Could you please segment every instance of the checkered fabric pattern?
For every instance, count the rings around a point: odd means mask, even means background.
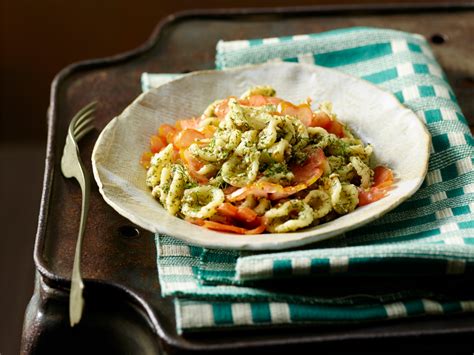
[[[365,79],[392,93],[423,120],[432,136],[432,145],[427,177],[417,193],[393,211],[369,225],[298,251],[253,254],[219,250],[209,250],[187,245],[169,236],[157,236],[158,270],[163,294],[175,296],[178,331],[227,326],[256,326],[268,324],[296,324],[312,322],[347,322],[406,317],[414,315],[441,314],[474,310],[474,301],[467,299],[451,299],[429,290],[400,290],[386,294],[357,295],[334,298],[323,297],[316,294],[301,296],[257,287],[254,281],[299,275],[316,276],[337,274],[352,277],[375,275],[396,277],[472,273],[474,269],[474,204],[473,139],[455,96],[424,37],[419,35],[390,30],[358,27],[315,34],[226,42],[221,40],[217,45],[216,68],[221,69],[252,63],[279,61],[310,63],[333,68]],[[171,74],[146,74],[141,77],[144,91],[178,76]]]

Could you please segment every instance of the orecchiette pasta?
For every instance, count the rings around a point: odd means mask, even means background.
[[[291,149],[290,143],[285,139],[281,139],[281,140],[274,144],[269,148],[268,147],[268,152],[275,161],[280,163],[284,161],[285,161],[285,156],[288,155]]]
[[[256,145],[258,137],[258,131],[256,130],[251,130],[244,132],[241,137],[241,140],[239,144],[235,150],[235,154],[242,156],[256,150]]]
[[[277,138],[277,127],[279,123],[279,119],[275,118],[273,119],[272,119],[267,123],[266,127],[261,130],[258,139],[259,137],[258,142],[257,148],[262,149],[268,148],[274,144]]]
[[[155,185],[159,183],[162,169],[167,166],[171,164],[172,160],[173,145],[169,144],[160,152],[154,155],[151,161],[151,165],[147,173],[147,178],[146,182],[148,186],[153,188]]]
[[[315,220],[323,217],[327,215],[332,209],[331,200],[329,196],[325,191],[321,190],[313,190],[308,193],[308,195],[304,198],[304,202],[308,204],[312,208],[313,212],[313,217]]]
[[[341,184],[337,176],[331,176],[333,184],[331,190],[331,200],[332,206],[335,211],[340,214],[346,214],[352,211],[356,208],[359,201],[357,188],[352,184],[346,184],[348,183]]]
[[[272,105],[266,105],[264,106],[255,107],[247,106],[241,106],[243,114],[244,114],[246,123],[252,129],[262,130],[273,117],[271,113],[276,111],[276,106]]]
[[[260,216],[265,214],[265,212],[271,208],[271,201],[265,198],[261,198],[258,203],[258,204],[254,209],[258,216],[259,214]]]
[[[158,183],[155,188],[157,188],[157,197],[164,206],[166,202],[166,198],[169,191],[172,179],[172,166],[167,166],[162,169],[159,182]]]
[[[371,177],[371,169],[357,156],[350,156],[350,161],[352,165],[361,179],[361,184],[360,186],[364,189],[366,189],[370,187]]]
[[[273,232],[280,233],[288,232],[303,228],[309,225],[313,222],[313,209],[308,204],[301,200],[290,200],[277,207],[271,209],[266,212],[265,216],[269,221],[269,230]],[[295,218],[292,217],[296,214]]]
[[[175,129],[167,124],[152,141],[151,149],[154,153],[145,153],[141,161],[147,168],[146,183],[151,189],[152,196],[158,200],[168,212],[210,229],[243,234],[269,232],[284,233],[315,225],[354,210],[357,206],[373,202],[373,196],[383,197],[393,180],[392,172],[387,168],[377,167],[374,172],[369,166],[373,149],[370,145],[365,146],[345,125],[338,121],[332,110],[332,103],[323,102],[313,111],[310,98],[297,106],[275,97],[275,90],[269,86],[257,86],[248,90],[239,99],[232,97],[215,101],[207,107],[201,117],[179,121]]]
[[[308,127],[307,130],[308,135],[312,138],[316,137],[317,136],[325,136],[329,134],[324,128],[320,127]]]
[[[225,182],[233,186],[240,187],[244,187],[249,184],[253,182],[256,178],[259,170],[259,163],[260,151],[255,150],[247,156],[242,159],[242,158],[236,155],[233,156],[224,163],[222,167],[222,176]]]
[[[180,210],[181,204],[181,199],[183,195],[185,189],[186,179],[185,174],[179,165],[175,165],[173,170],[173,176],[165,202],[165,206],[169,213],[174,215]]]
[[[224,201],[224,194],[221,189],[210,186],[199,186],[184,191],[183,202],[181,212],[186,216],[194,218],[208,218],[214,215],[217,209]]]
[[[206,175],[217,172],[219,169],[217,165],[213,164],[207,164],[198,170],[198,174],[203,175],[203,176]]]

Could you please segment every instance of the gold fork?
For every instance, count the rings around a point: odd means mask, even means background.
[[[77,113],[73,118],[70,123],[61,161],[61,171],[66,178],[70,178],[74,177],[79,183],[82,191],[82,204],[79,230],[76,245],[72,272],[69,302],[69,311],[70,325],[72,327],[80,321],[84,307],[83,290],[84,286],[80,270],[80,261],[83,237],[89,204],[90,186],[90,178],[85,169],[81,160],[77,142],[95,127],[92,125],[96,102],[91,102]]]

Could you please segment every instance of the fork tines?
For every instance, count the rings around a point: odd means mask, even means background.
[[[71,121],[70,129],[72,130],[72,134],[76,141],[80,140],[82,137],[94,128],[92,124],[93,118],[93,114],[95,110],[97,102],[95,101],[89,104],[83,108],[75,115]]]

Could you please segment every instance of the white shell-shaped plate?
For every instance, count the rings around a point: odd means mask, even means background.
[[[331,69],[310,65],[286,63],[270,63],[219,71],[208,71],[196,72],[153,89],[141,95],[106,126],[96,142],[92,158],[95,179],[106,202],[130,221],[150,231],[167,234],[194,245],[215,248],[251,250],[281,249],[295,247],[319,241],[355,228],[374,220],[394,208],[410,196],[419,188],[427,171],[430,137],[424,125],[413,112],[401,105],[394,96],[367,82]],[[200,227],[168,214],[152,196],[145,183],[146,172],[139,164],[140,155],[149,149],[149,138],[163,122],[173,124],[175,120],[200,115],[211,101],[233,95],[238,96],[254,85],[272,85],[277,91],[277,95],[292,102],[300,102],[309,97],[316,102],[331,101],[338,118],[350,126],[365,142],[373,144],[375,163],[388,165],[395,173],[396,185],[385,198],[356,210],[333,221],[311,228],[283,234],[240,235],[217,232]]]

